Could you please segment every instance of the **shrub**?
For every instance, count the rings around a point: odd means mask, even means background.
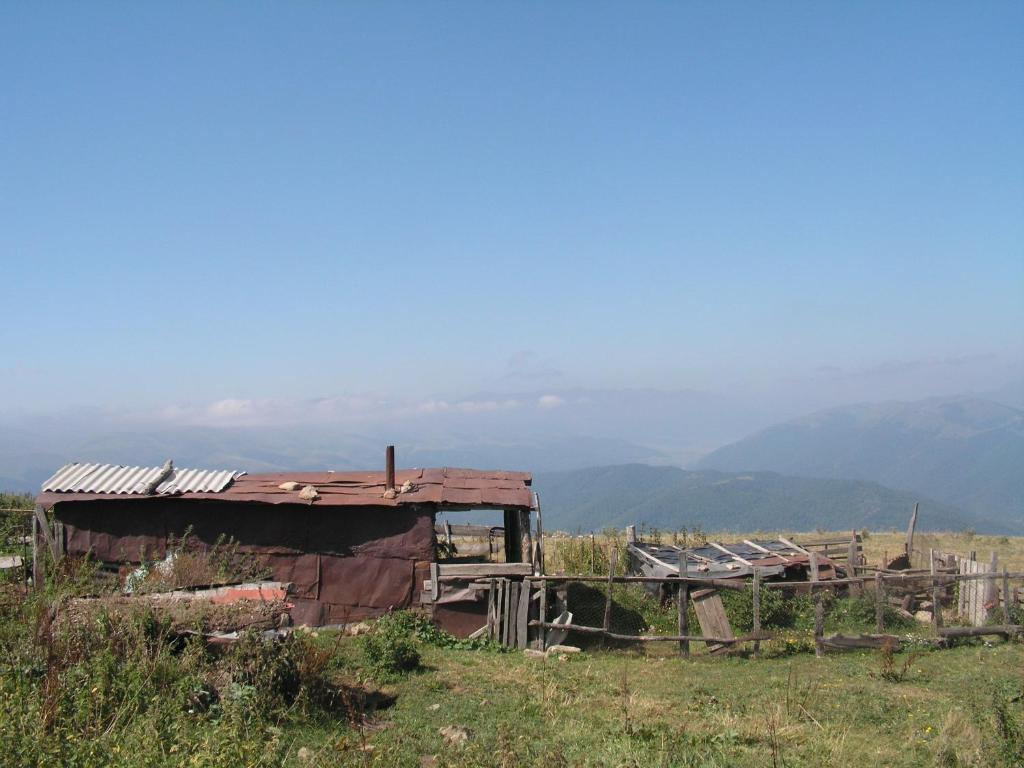
[[[386,615],[378,620],[370,633],[360,638],[360,646],[366,666],[373,676],[380,679],[386,679],[418,669],[421,661],[412,628],[405,612]]]

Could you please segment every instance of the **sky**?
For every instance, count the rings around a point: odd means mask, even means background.
[[[5,310],[0,325],[0,412],[52,413],[87,408],[149,413],[171,422],[243,423],[257,406],[267,421],[311,402],[356,411],[390,401],[419,409],[490,408],[527,391],[538,409],[555,407],[565,391],[624,389],[688,390],[799,405],[812,393],[856,401],[999,388],[1024,372],[1024,3],[228,3],[40,3],[11,1],[0,4],[0,246]]]

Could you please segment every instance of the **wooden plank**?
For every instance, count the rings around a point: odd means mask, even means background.
[[[42,506],[36,506],[34,511],[39,530],[42,534],[47,544],[51,556],[55,561],[58,555],[55,541],[53,537]]]
[[[720,595],[714,589],[705,589],[693,592],[692,601],[703,636],[732,639],[733,635]],[[724,643],[711,643],[707,645],[709,654],[720,654],[727,650],[729,646]]]
[[[529,580],[524,580],[520,588],[517,616],[516,647],[522,650],[527,648],[528,632],[528,625],[530,605],[531,583]]]
[[[793,562],[784,555],[777,552],[774,552],[749,540],[743,540],[743,543],[761,552],[780,559],[787,563]]]
[[[490,579],[488,594],[487,623],[487,638],[493,641],[495,636],[494,627],[495,602],[497,591],[494,579]]]
[[[531,563],[483,563],[451,564],[445,563],[437,564],[437,571],[440,578],[460,577],[471,578],[497,576],[531,576],[533,569]]]
[[[540,623],[537,642],[538,650],[542,651],[546,650],[546,629],[543,623],[547,621],[547,585],[546,581],[540,581],[540,600],[539,613]]]
[[[791,548],[794,549],[803,554],[810,555],[810,552],[806,549],[783,537],[779,537],[778,541]]]
[[[520,594],[520,583],[510,581],[508,585],[508,608],[506,616],[506,646],[514,648],[517,644],[517,616]]]
[[[942,592],[935,578],[936,574],[936,554],[933,548],[929,550],[930,569],[933,583],[931,592],[932,598],[932,628],[937,632],[942,625],[942,615],[941,602]]]
[[[840,634],[834,634],[823,638],[823,645],[829,648],[842,650],[851,649],[877,649],[889,646],[895,651],[899,650],[901,646],[899,638],[893,635],[886,635],[880,634],[870,635],[862,634],[854,636],[848,636]]]

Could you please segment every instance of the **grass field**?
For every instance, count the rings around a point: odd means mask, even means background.
[[[49,623],[54,610],[68,595],[93,588],[73,574],[49,582],[45,593],[0,592],[0,764],[7,766],[540,766],[938,766],[1024,766],[1024,645],[1019,641],[967,641],[947,650],[930,646],[928,625],[892,623],[905,642],[902,652],[860,651],[814,657],[807,598],[755,658],[746,650],[725,658],[708,657],[696,643],[692,659],[681,659],[673,643],[653,643],[642,649],[590,645],[580,654],[536,658],[487,646],[470,649],[436,631],[389,637],[373,656],[365,638],[301,630],[274,645],[253,636],[226,650],[214,650],[197,641],[175,639],[153,615],[106,616],[57,632]],[[675,612],[634,586],[617,588],[615,621],[635,615],[654,632],[672,632]],[[919,546],[976,551],[982,559],[992,547],[1011,568],[1022,568],[1023,540],[948,534],[919,539]],[[871,631],[874,609],[852,600],[836,600],[826,616],[826,631]],[[869,534],[867,556],[900,548],[902,534]],[[420,658],[412,672],[381,671],[379,653]],[[739,625],[744,606],[727,604],[731,619]]]

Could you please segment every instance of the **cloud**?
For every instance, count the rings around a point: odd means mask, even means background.
[[[537,404],[539,408],[546,409],[551,409],[556,408],[564,404],[564,399],[558,395],[550,394],[545,394],[538,398]]]

